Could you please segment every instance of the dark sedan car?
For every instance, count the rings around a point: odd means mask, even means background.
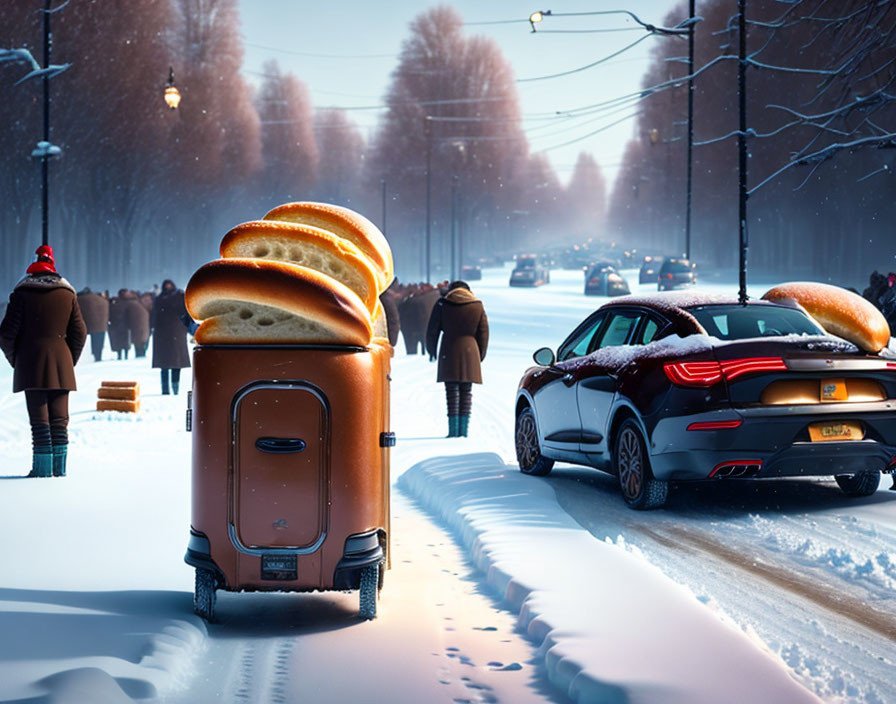
[[[654,283],[658,281],[659,270],[664,258],[660,257],[645,256],[644,260],[639,272],[639,284],[647,284]]]
[[[509,286],[528,286],[532,287],[544,285],[550,282],[550,271],[541,259],[536,255],[519,255],[516,265],[511,274]]]
[[[893,471],[896,461],[896,361],[863,353],[845,341],[830,336],[800,307],[762,301],[740,304],[735,300],[681,292],[612,301],[591,314],[559,347],[556,357],[548,347],[535,352],[536,367],[530,368],[521,379],[516,402],[516,447],[520,470],[527,474],[547,475],[556,460],[588,465],[616,474],[626,504],[637,509],[657,508],[665,502],[669,480],[722,480],[731,478],[832,475],[847,495],[866,496],[877,490],[881,471]]]
[[[630,294],[630,289],[627,282],[612,265],[605,263],[597,263],[590,266],[585,273],[585,286],[584,291],[585,295],[593,295],[613,297]]]
[[[658,277],[658,291],[664,291],[671,290],[693,286],[697,283],[697,278],[694,266],[688,259],[680,258],[667,258],[663,262],[659,270]]]

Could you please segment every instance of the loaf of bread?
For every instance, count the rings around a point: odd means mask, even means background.
[[[194,273],[184,294],[188,311],[194,319],[202,321],[194,336],[199,344],[343,344],[366,346],[371,340],[373,333],[370,313],[356,293],[339,281],[308,267],[276,260],[251,258],[228,258],[207,263]]]
[[[111,399],[135,401],[139,399],[139,388],[135,386],[127,387],[117,387],[101,386],[98,390],[97,395],[99,399]]]
[[[773,301],[788,299],[796,301],[828,332],[851,342],[866,352],[877,354],[889,344],[890,334],[889,325],[880,311],[872,304],[861,296],[840,287],[816,282],[791,282],[776,286],[763,295],[763,299]]]
[[[135,413],[139,411],[140,405],[140,400],[123,400],[101,399],[97,401],[96,408],[97,411],[110,411]]]
[[[333,233],[352,242],[371,260],[378,275],[378,294],[386,289],[395,277],[391,250],[385,237],[377,227],[369,220],[355,211],[336,205],[308,202],[296,202],[278,206],[264,216],[264,220],[282,221],[310,225]]]
[[[288,222],[268,221],[251,221],[234,227],[224,237],[220,245],[220,253],[223,258],[251,258],[272,259],[291,262],[319,271],[345,284],[359,296],[372,314],[378,301],[378,275],[370,260],[355,244],[332,233],[313,226]]]

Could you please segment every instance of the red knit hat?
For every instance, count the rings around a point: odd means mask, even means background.
[[[36,249],[37,260],[27,268],[26,273],[30,274],[39,273],[56,273],[55,265],[55,261],[52,248],[48,245],[41,245]]]

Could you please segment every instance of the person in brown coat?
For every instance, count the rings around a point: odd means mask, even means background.
[[[190,360],[186,342],[187,332],[185,321],[188,315],[185,305],[184,292],[178,289],[171,279],[164,281],[159,295],[155,298],[151,315],[151,322],[153,333],[153,348],[152,367],[161,369],[161,378],[162,394],[167,395],[171,392],[179,394],[180,369],[190,367]]]
[[[449,437],[467,436],[471,411],[473,383],[482,384],[481,363],[486,355],[489,335],[488,320],[482,304],[472,293],[467,283],[463,281],[456,281],[450,284],[447,294],[436,302],[429,319],[426,336],[426,348],[431,357],[438,355],[438,370],[437,381],[445,383],[449,429]],[[442,333],[441,345],[437,344]]]
[[[4,318],[0,324],[0,347],[14,369],[13,393],[24,391],[32,431],[33,459],[30,477],[65,476],[67,454],[68,392],[76,389],[74,367],[86,342],[86,327],[82,318],[74,288],[56,272],[52,249],[45,244],[36,250],[38,260],[28,267],[27,276],[18,283],[11,294]]]
[[[91,351],[96,362],[101,361],[105,338],[109,323],[109,301],[99,294],[93,292],[86,286],[78,295],[78,303],[91,340]]]
[[[150,335],[150,312],[133,291],[129,291],[128,300],[125,309],[130,338],[135,350],[135,357],[145,357]]]
[[[130,335],[128,325],[127,306],[129,302],[127,289],[120,289],[117,296],[110,299],[109,322],[109,333],[110,345],[119,360],[127,358],[130,345]]]

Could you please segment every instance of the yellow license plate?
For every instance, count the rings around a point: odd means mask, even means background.
[[[809,425],[809,434],[812,442],[825,442],[862,440],[864,436],[863,428],[861,424],[856,422],[833,422],[831,423],[814,423]]]
[[[833,379],[831,380],[824,380],[820,382],[820,397],[822,402],[826,402],[847,401],[849,397],[845,379]]]

